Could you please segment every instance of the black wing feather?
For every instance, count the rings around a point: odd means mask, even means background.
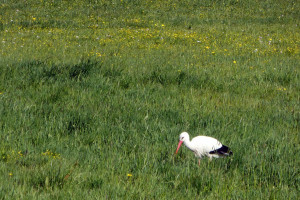
[[[229,147],[228,147],[224,145],[222,145],[222,147],[213,151],[210,151],[209,154],[217,154],[225,156],[231,155],[233,154]]]

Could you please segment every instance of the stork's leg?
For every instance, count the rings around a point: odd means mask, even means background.
[[[200,167],[200,159],[198,159],[198,164]]]
[[[212,161],[212,157],[209,157],[209,161],[211,162]]]

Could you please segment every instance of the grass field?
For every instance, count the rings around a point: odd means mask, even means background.
[[[244,0],[186,0],[144,1],[124,0],[76,0],[72,1],[56,0],[0,0],[0,195],[0,199],[293,199],[298,199],[300,194],[300,143],[299,139],[300,109],[299,47],[300,35],[300,4],[290,0]],[[191,136],[206,135],[217,138],[234,152],[232,157],[212,161],[202,160],[200,168],[192,152],[185,147],[175,156],[179,133],[186,130]]]

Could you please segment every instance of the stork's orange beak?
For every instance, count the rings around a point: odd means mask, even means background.
[[[177,149],[175,153],[176,155],[183,141],[179,141]]]

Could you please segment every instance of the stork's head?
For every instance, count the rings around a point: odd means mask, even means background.
[[[183,142],[186,140],[189,140],[189,134],[186,132],[182,132],[179,137],[179,140]]]
[[[186,132],[182,132],[179,137],[179,141],[177,149],[175,154],[177,154],[178,151],[181,145],[184,141],[189,141],[189,134]]]

